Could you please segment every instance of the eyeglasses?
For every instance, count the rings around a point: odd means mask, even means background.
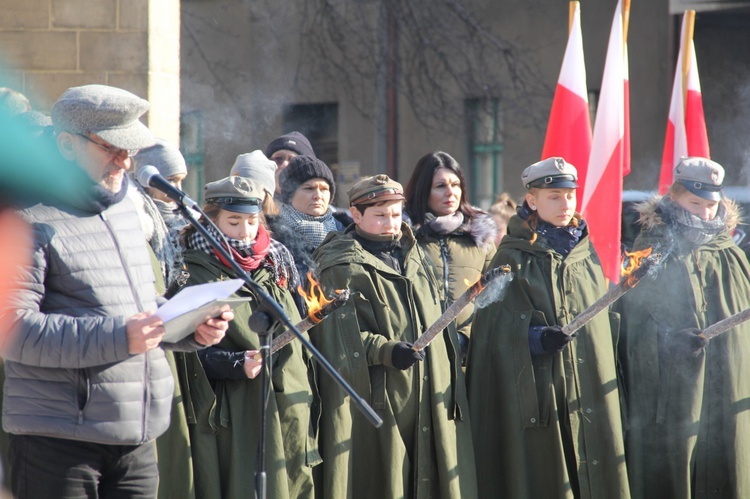
[[[106,152],[109,155],[113,157],[120,157],[124,155],[127,157],[131,157],[136,155],[140,149],[122,149],[112,145],[108,146],[92,139],[86,134],[76,133],[75,135],[79,136],[92,143],[96,145]]]

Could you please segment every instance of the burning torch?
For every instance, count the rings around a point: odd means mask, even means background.
[[[298,291],[305,301],[308,309],[308,314],[306,318],[296,324],[296,328],[302,333],[306,332],[314,326],[322,321],[329,315],[344,305],[348,300],[350,296],[350,289],[337,290],[333,299],[327,299],[323,291],[318,282],[313,279],[312,273],[308,273],[308,279],[311,285],[309,294],[305,292],[301,285],[298,287]],[[292,341],[296,338],[295,334],[290,330],[286,330],[274,338],[272,342],[271,353],[274,353]]]
[[[623,278],[619,284],[613,287],[593,304],[586,309],[569,323],[562,327],[562,332],[569,336],[573,334],[581,328],[603,310],[608,307],[623,295],[636,286],[641,280],[645,276],[655,272],[662,259],[662,253],[656,253],[652,254],[652,247],[639,251],[625,254],[629,260],[628,264],[623,271]]]
[[[498,282],[504,284],[510,281],[513,275],[510,270],[510,265],[503,265],[485,273],[471,286],[450,305],[445,311],[414,343],[413,350],[417,351],[421,351],[459,315],[463,309],[467,307],[469,303],[481,294],[494,282]],[[495,280],[502,275],[503,279]]]

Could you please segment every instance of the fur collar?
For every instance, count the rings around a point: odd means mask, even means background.
[[[643,227],[648,230],[664,225],[664,223],[659,215],[656,211],[658,204],[662,197],[656,196],[651,199],[636,205],[635,208],[639,215],[638,223]],[[741,221],[740,212],[738,205],[730,199],[724,198],[721,202],[725,205],[727,216],[727,230],[731,233]]]
[[[491,215],[481,211],[474,217],[463,222],[452,234],[466,235],[472,238],[474,244],[478,247],[486,247],[491,249],[495,249],[495,240],[498,229],[497,225]],[[435,234],[428,229],[425,231],[426,227],[421,225],[417,225],[413,227],[414,231],[418,236],[424,234]]]

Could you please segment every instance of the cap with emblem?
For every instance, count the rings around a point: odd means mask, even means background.
[[[264,196],[264,191],[251,180],[247,178],[238,176],[231,176],[220,180],[206,184],[204,188],[204,197],[207,203],[214,203],[219,204],[222,209],[233,212],[253,214],[261,211],[262,203]]]
[[[723,167],[719,164],[709,159],[700,157],[682,157],[674,170],[674,178],[676,182],[679,182],[695,195],[708,200],[717,201],[721,200],[723,196],[721,191],[725,173]]]
[[[147,148],[157,142],[150,131],[139,119],[149,108],[149,102],[123,89],[104,85],[86,85],[67,89],[53,106],[51,110],[51,117],[56,131],[78,134],[94,133],[117,148],[130,150]]]
[[[374,175],[361,180],[354,184],[347,192],[349,198],[350,206],[375,204],[383,201],[396,200],[404,200],[403,189],[401,184],[391,179],[385,174]]]
[[[522,181],[526,189],[537,188],[577,188],[577,171],[574,166],[561,157],[550,157],[529,166],[522,173]]]

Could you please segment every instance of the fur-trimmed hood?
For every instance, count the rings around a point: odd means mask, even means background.
[[[457,235],[467,235],[471,237],[476,246],[481,248],[485,247],[495,249],[495,240],[498,229],[497,225],[492,216],[484,212],[480,211],[477,215],[463,222],[452,234]],[[426,235],[432,233],[426,226],[417,224],[413,228],[418,240],[422,234]]]
[[[635,208],[639,215],[638,224],[644,228],[649,230],[665,225],[657,211],[657,207],[663,196],[656,196],[652,198],[636,205]],[[725,198],[720,202],[724,204],[726,211],[726,220],[727,230],[731,233],[741,221],[740,209],[736,202],[730,199]]]

